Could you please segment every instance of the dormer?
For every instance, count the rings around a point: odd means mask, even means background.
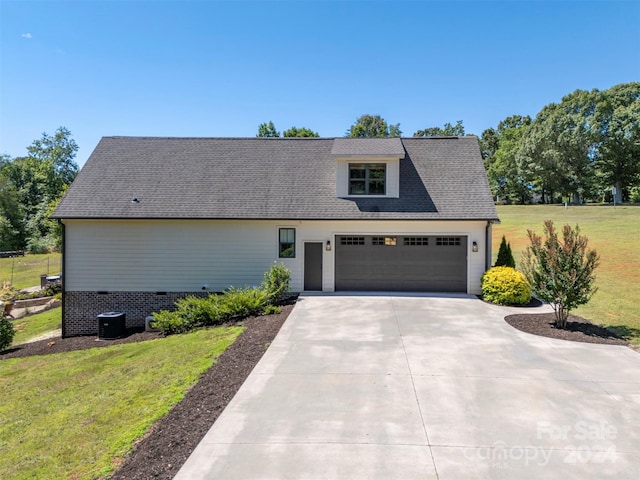
[[[400,160],[405,157],[405,150],[400,138],[336,138],[330,153],[336,162],[336,196],[342,198],[399,198],[399,182]]]

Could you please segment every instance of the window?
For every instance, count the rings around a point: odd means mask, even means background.
[[[437,237],[436,240],[436,245],[439,246],[459,246],[461,245],[461,241],[460,237]]]
[[[341,245],[363,245],[365,244],[364,239],[364,237],[360,237],[344,236],[346,237],[341,237],[340,241]]]
[[[349,195],[385,195],[386,191],[386,164],[349,164]]]
[[[295,228],[279,228],[279,258],[295,258]]]
[[[403,241],[405,246],[428,246],[429,244],[428,237],[405,237]]]
[[[396,237],[372,237],[372,245],[377,246],[394,246],[398,243]]]

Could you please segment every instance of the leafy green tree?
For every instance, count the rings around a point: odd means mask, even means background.
[[[316,132],[308,128],[304,127],[298,128],[294,126],[289,129],[284,131],[283,134],[284,137],[319,137],[320,135]]]
[[[597,90],[588,91],[578,90],[565,96],[559,104],[552,103],[544,107],[523,135],[522,144],[519,154],[522,170],[527,173],[529,180],[536,183],[544,190],[559,189],[563,195],[571,196],[573,203],[579,204],[583,199],[593,196],[595,183],[595,167],[596,137],[592,125],[598,94]]]
[[[48,216],[75,177],[78,167],[74,160],[78,147],[76,143],[71,137],[71,131],[61,126],[52,137],[43,132],[42,138],[36,140],[27,148],[29,156],[17,158],[3,164],[2,171],[14,186],[16,198],[22,209],[22,224],[26,230],[21,239],[20,247],[42,245],[38,250],[54,247],[59,244],[59,227],[54,225]]]
[[[488,170],[490,166],[495,159],[494,158],[495,153],[499,147],[499,137],[497,132],[493,127],[488,129],[484,130],[479,140],[481,154],[485,164],[485,168]]]
[[[557,328],[566,328],[567,320],[570,311],[581,305],[586,304],[597,290],[593,285],[595,280],[594,271],[600,262],[596,251],[588,249],[588,238],[581,235],[578,225],[573,230],[570,225],[564,225],[562,232],[562,240],[560,239],[552,221],[548,220],[544,224],[545,239],[528,229],[530,245],[526,250],[523,258],[522,269],[532,288],[534,295],[541,300],[550,304],[554,309]]]
[[[0,251],[11,251],[20,249],[24,243],[24,229],[22,208],[18,201],[17,191],[12,183],[4,174],[0,172]]]
[[[450,123],[445,123],[443,128],[437,127],[433,127],[422,130],[416,131],[413,136],[416,137],[444,136],[465,136],[465,130],[462,120],[458,120],[454,126]]]
[[[280,137],[280,132],[277,131],[272,121],[267,122],[269,123],[263,123],[259,125],[257,137]]]
[[[592,123],[597,137],[597,149],[596,162],[600,183],[603,189],[616,188],[615,199],[617,203],[621,203],[623,190],[627,192],[635,185],[640,185],[640,81],[618,85],[599,93],[597,98],[594,119]]]
[[[507,267],[515,268],[515,262],[510,245],[506,240],[505,236],[503,235],[494,267],[504,266]]]
[[[373,138],[396,137],[401,136],[400,123],[389,126],[385,120],[379,115],[371,115],[365,114],[358,118],[354,124],[348,129],[346,136],[353,138]]]
[[[494,152],[487,170],[488,177],[493,194],[509,203],[527,203],[531,197],[530,184],[517,161],[517,156],[520,150],[522,137],[531,123],[531,117],[515,115],[507,118],[500,122],[495,133],[497,139],[498,147]]]

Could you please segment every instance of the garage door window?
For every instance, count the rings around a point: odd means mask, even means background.
[[[279,258],[295,258],[295,228],[279,228]]]
[[[364,245],[364,237],[347,236],[345,237],[341,237],[340,244],[343,245]]]
[[[386,189],[386,164],[349,164],[349,195],[385,195]]]
[[[405,246],[428,246],[429,244],[428,237],[405,237],[403,242]]]
[[[396,237],[372,237],[372,245],[377,246],[393,246],[397,245],[397,241]]]
[[[461,241],[460,237],[437,237],[436,240],[436,245],[439,246],[459,246],[461,245]]]

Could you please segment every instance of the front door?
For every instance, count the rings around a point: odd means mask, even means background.
[[[322,264],[323,244],[319,242],[304,243],[304,291],[322,291]]]

